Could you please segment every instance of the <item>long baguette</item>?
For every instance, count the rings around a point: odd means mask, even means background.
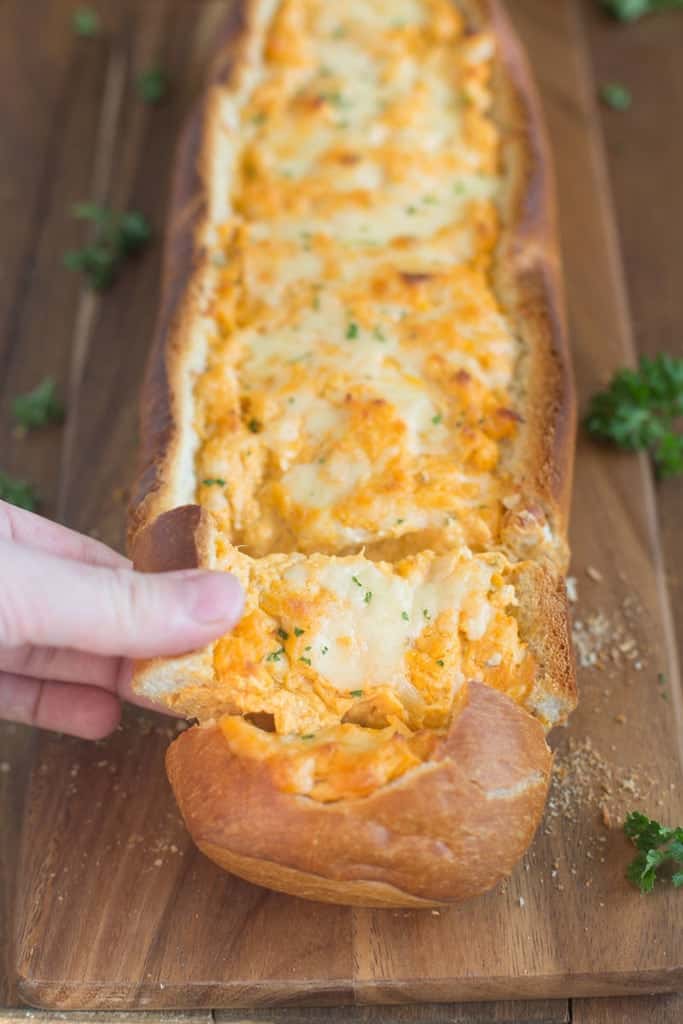
[[[497,132],[499,229],[484,276],[514,335],[518,354],[508,391],[515,410],[515,434],[500,445],[506,481],[512,481],[491,541],[477,543],[482,526],[378,530],[358,544],[323,534],[319,521],[297,531],[262,504],[267,530],[236,515],[230,520],[201,473],[206,415],[201,393],[211,364],[221,278],[222,226],[235,220],[227,200],[240,139],[239,119],[284,31],[317,5],[313,0],[263,0],[239,8],[220,37],[212,82],[181,143],[169,224],[161,315],[143,392],[141,474],[131,510],[130,546],[137,566],[147,572],[200,566],[235,571],[248,588],[247,616],[235,636],[197,653],[138,666],[137,690],[200,721],[168,750],[168,774],[189,829],[199,846],[217,863],[249,880],[309,898],[376,906],[426,906],[465,898],[490,888],[522,856],[542,815],[551,762],[543,732],[568,715],[576,701],[562,575],[567,559],[566,532],[573,452],[574,408],[556,245],[550,163],[538,105],[525,59],[498,1],[460,0],[452,24],[441,0],[405,4],[454,33],[453,49],[494,38],[492,108],[481,115]],[[386,643],[375,591],[367,585],[361,596],[338,581],[375,579],[388,603],[439,591],[417,634],[404,604],[395,604],[412,665],[433,659],[419,700],[399,701],[383,675],[404,671],[367,653],[364,684],[342,693],[330,685],[320,653],[311,643],[324,597],[327,632],[335,615],[349,614],[351,644],[357,649],[372,622],[378,647]],[[482,639],[468,633],[467,601],[496,605],[495,622]],[[430,274],[404,274],[411,286]]]

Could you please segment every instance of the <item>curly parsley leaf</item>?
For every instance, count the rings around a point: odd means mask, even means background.
[[[618,20],[627,22],[636,20],[645,15],[673,9],[683,8],[683,0],[601,0],[601,4],[605,11]]]
[[[17,424],[26,430],[30,430],[44,426],[50,423],[60,423],[64,418],[64,405],[56,396],[54,378],[47,377],[32,390],[15,398],[12,407],[13,417]]]
[[[651,892],[655,885],[658,870],[668,862],[678,865],[683,865],[683,828],[667,827],[639,812],[632,812],[626,817],[623,830],[640,852],[627,868],[627,878],[644,893]],[[672,876],[672,882],[675,887],[683,886],[683,871],[675,871]]]
[[[0,499],[18,507],[30,511],[34,511],[38,504],[38,499],[33,486],[26,482],[10,477],[0,469]]]
[[[151,230],[145,217],[137,211],[118,213],[105,206],[89,202],[77,204],[73,212],[77,218],[89,221],[95,226],[95,236],[91,243],[78,250],[67,251],[64,258],[65,265],[70,269],[82,272],[93,289],[102,290],[110,286],[117,277],[125,260],[142,249],[151,237]]]
[[[624,369],[617,372],[607,388],[592,397],[585,420],[586,429],[594,437],[612,442],[626,450],[647,450],[652,455],[658,475],[666,478],[683,472],[683,434],[676,431],[676,422],[683,414],[683,359],[660,354],[653,359],[641,357],[638,370]]]

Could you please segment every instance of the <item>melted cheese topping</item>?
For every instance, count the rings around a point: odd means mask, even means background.
[[[480,679],[524,703],[534,682],[535,663],[518,634],[509,562],[500,554],[473,555],[503,546],[509,525],[525,538],[542,523],[542,513],[524,507],[505,465],[521,420],[512,386],[521,350],[491,283],[491,258],[500,234],[497,205],[502,187],[499,134],[489,114],[493,37],[470,30],[449,0],[349,0],[341,5],[319,0],[280,0],[239,94],[221,93],[222,121],[233,141],[230,158],[214,180],[213,217],[207,236],[217,279],[206,368],[195,381],[197,501],[213,512],[220,534],[218,563],[241,577],[248,591],[245,617],[214,649],[215,680],[179,690],[169,703],[202,718],[220,718],[225,738],[236,752],[265,761],[280,787],[323,800],[362,795],[425,759],[463,697],[467,679]]]
[[[504,451],[520,422],[511,391],[519,347],[489,282],[490,257],[498,236],[499,136],[488,114],[493,40],[487,33],[466,34],[461,16],[447,0],[417,0],[387,7],[381,0],[352,0],[340,7],[318,0],[283,0],[265,38],[263,68],[241,111],[240,143],[225,221],[216,228],[216,258],[223,264],[213,311],[216,326],[206,371],[197,383],[198,500],[213,510],[226,534],[256,557],[273,551],[338,552],[398,541],[401,555],[422,549],[426,530],[430,546],[447,551],[461,543],[483,551],[498,544],[505,510],[501,501],[515,489],[504,467]]]
[[[362,748],[362,769],[354,790],[383,772],[384,781],[416,762],[417,751],[429,752],[434,734],[444,730],[465,694],[467,680],[480,680],[522,703],[531,695],[537,664],[519,635],[511,564],[499,553],[474,557],[466,548],[446,556],[427,551],[394,564],[370,561],[362,556],[277,555],[255,560],[227,546],[219,564],[239,577],[248,595],[244,616],[233,632],[219,640],[214,650],[215,680],[186,687],[169,699],[174,710],[219,719],[232,747],[245,755],[279,763],[278,777],[295,787],[306,777],[316,798],[331,799],[332,783],[326,773],[332,743],[339,743],[345,752],[335,759],[334,771],[340,778]]]

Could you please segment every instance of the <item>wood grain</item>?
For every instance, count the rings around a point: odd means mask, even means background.
[[[110,992],[120,1005],[131,1005],[130,975],[141,980],[131,998],[141,1006],[173,1005],[174,992],[191,973],[191,954],[202,946],[211,951],[202,983],[190,993],[195,1003],[219,1005],[226,975],[235,971],[243,986],[232,987],[231,1001],[299,998],[312,973],[325,972],[327,990],[316,998],[343,999],[363,988],[364,998],[385,999],[387,979],[411,962],[415,973],[402,982],[401,997],[444,998],[447,973],[431,982],[431,997],[415,981],[443,951],[446,934],[442,920],[378,923],[372,914],[337,911],[325,922],[313,906],[266,895],[218,874],[187,846],[159,767],[168,727],[158,718],[131,716],[124,731],[100,748],[51,738],[40,741],[26,821],[28,854],[24,875],[25,936],[49,942],[25,961],[61,1000],[72,973],[108,984],[80,992],[93,1005],[105,1005]],[[540,69],[558,156],[570,301],[581,392],[586,396],[630,350],[630,324],[623,289],[581,25],[573,1],[551,6],[541,0],[520,0],[512,8]],[[588,864],[557,893],[551,882],[551,865],[557,855],[563,874],[589,837],[603,834],[588,807],[571,837],[542,836],[532,851],[528,876],[518,873],[508,892],[455,916],[456,945],[447,947],[451,962],[459,966],[481,924],[491,932],[475,968],[522,972],[530,944],[536,963],[552,971],[600,961],[602,938],[619,929],[621,965],[635,951],[639,927],[657,943],[644,957],[665,972],[675,952],[675,935],[663,935],[655,921],[667,899],[645,906],[620,880],[628,849],[611,833],[606,864],[590,870],[597,905],[574,904],[570,890],[587,879]],[[131,71],[159,54],[176,78],[176,98],[157,112],[144,107],[126,90],[113,136],[116,171],[103,181],[119,205],[138,205],[160,225],[172,142],[189,97],[200,81],[202,57],[223,4],[186,5],[160,0],[152,5],[106,5],[111,36],[87,55],[95,81],[89,96],[76,91],[69,102],[84,104],[72,118],[84,166],[76,200],[93,184],[96,141],[103,131],[101,103],[114,60]],[[70,523],[117,544],[121,538],[122,510],[112,491],[128,482],[135,444],[134,396],[154,314],[157,266],[152,252],[97,306],[77,355],[75,423],[67,437],[63,513]],[[648,492],[647,467],[582,447],[574,543],[583,604],[616,613],[624,596],[637,587],[645,612],[641,629],[656,657],[648,662],[648,684],[652,684],[670,638],[660,631],[662,580],[653,573],[657,537]],[[663,778],[670,769],[674,722],[639,723],[645,680],[633,672],[615,685],[608,703],[593,671],[583,676],[584,707],[571,732],[580,737],[588,728],[596,743],[625,765],[649,758],[648,744],[656,748],[654,771]],[[329,1013],[332,1020],[468,1021],[567,1020],[566,1001],[431,1007],[370,1007]],[[40,326],[53,321],[54,293],[49,308],[14,313],[13,324],[28,323],[21,336],[20,372],[43,366]],[[646,1012],[668,1012],[671,1001],[586,1000],[574,1003],[576,1020],[623,1021],[630,1005]],[[74,61],[73,39],[55,29],[55,77]],[[53,454],[58,433],[43,456],[49,509],[60,488]],[[75,286],[69,316],[54,323],[67,359],[80,294]],[[25,288],[25,303],[40,305],[25,262],[23,274],[12,259],[9,270]],[[624,726],[602,722],[591,713],[606,702],[628,716]],[[257,1013],[252,1019],[316,1020],[316,1010]],[[60,253],[73,226],[68,223],[49,239],[48,251]],[[602,568],[606,588],[592,586],[583,575],[587,564]],[[457,995],[491,997],[501,990],[493,985]],[[35,175],[25,178],[31,201],[40,187]],[[14,327],[0,339],[0,359],[6,358],[6,338],[18,336]],[[55,3],[55,26],[71,5]],[[251,1020],[252,1014],[230,1012],[223,1020]],[[676,794],[662,813],[681,812]],[[22,179],[18,164],[11,169],[12,188]],[[90,149],[83,145],[78,126],[87,126]],[[23,448],[11,466],[27,465]],[[589,921],[595,933],[588,942],[582,930]],[[23,239],[24,251],[35,251],[37,242]],[[60,65],[59,44],[69,52]],[[29,839],[49,831],[49,841]],[[332,969],[324,956],[333,947]],[[66,279],[59,271],[60,298]],[[27,230],[18,216],[16,232]]]

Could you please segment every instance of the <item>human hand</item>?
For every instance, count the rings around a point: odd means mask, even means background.
[[[111,732],[119,723],[121,699],[151,706],[131,692],[132,659],[178,654],[203,646],[233,627],[242,613],[243,595],[239,582],[227,573],[193,571],[146,575],[132,570],[131,562],[101,543],[0,501],[0,717],[90,739],[100,738]]]

